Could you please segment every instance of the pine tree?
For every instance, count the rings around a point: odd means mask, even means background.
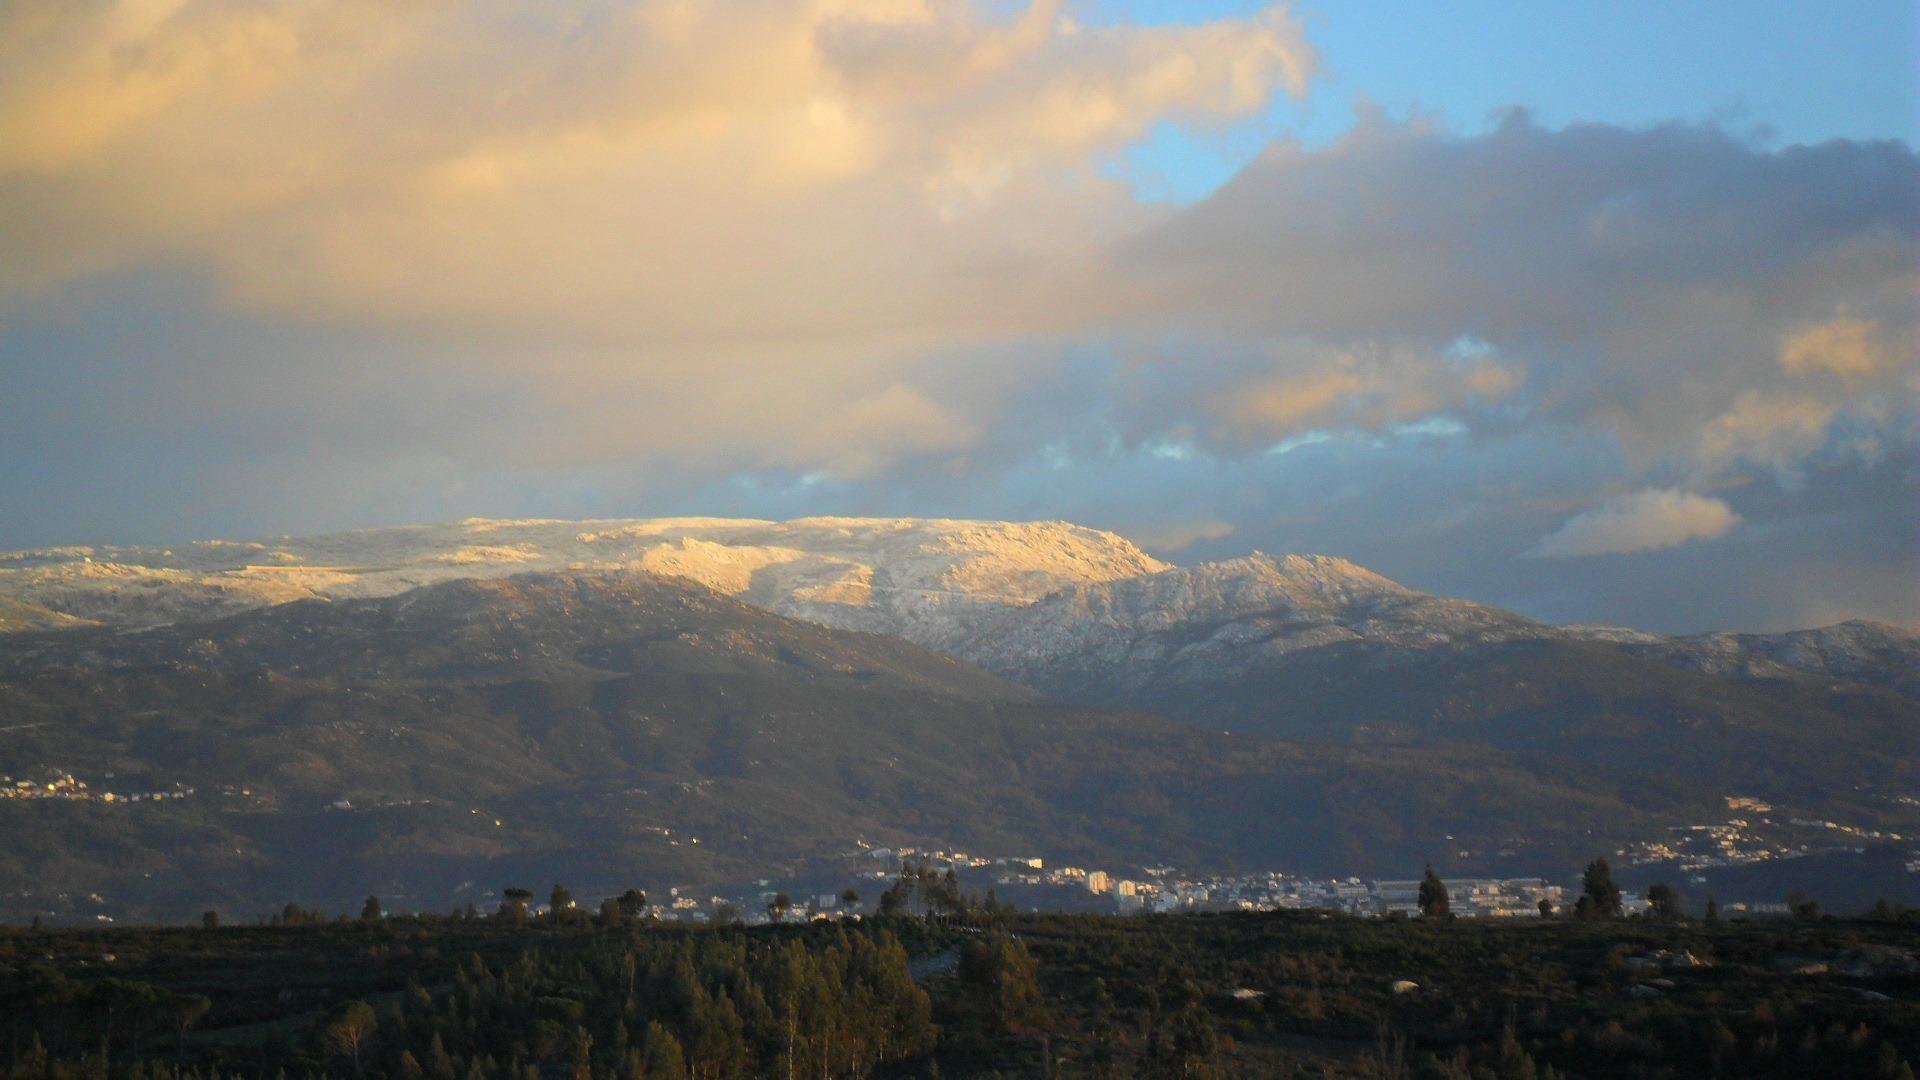
[[[644,1060],[644,1075],[647,1080],[686,1080],[685,1056],[679,1041],[656,1020],[648,1024],[643,1038],[641,1054]]]
[[[1583,875],[1582,908],[1586,917],[1600,919],[1617,918],[1622,909],[1621,893],[1612,876],[1610,866],[1604,858],[1595,858],[1587,867]]]
[[[1423,877],[1418,890],[1418,903],[1421,914],[1425,917],[1435,918],[1447,916],[1450,912],[1450,897],[1446,886],[1438,877],[1432,866],[1428,864],[1425,868]]]
[[[455,1065],[446,1049],[440,1033],[436,1031],[433,1035],[428,1048],[425,1066],[429,1076],[437,1080],[455,1080]]]

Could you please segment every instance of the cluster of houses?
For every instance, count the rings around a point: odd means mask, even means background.
[[[44,799],[97,802],[106,804],[148,802],[182,799],[195,793],[195,788],[177,784],[171,790],[123,793],[92,789],[87,782],[66,773],[58,773],[41,780],[19,779],[9,776],[0,776],[0,799]]]
[[[1909,838],[1901,834],[1869,829],[1826,820],[1792,817],[1781,822],[1767,816],[1775,808],[1766,802],[1749,797],[1730,796],[1725,799],[1729,810],[1744,813],[1718,823],[1671,826],[1666,837],[1645,841],[1619,853],[1634,864],[1670,863],[1683,872],[1802,856],[1853,840],[1896,843]]]

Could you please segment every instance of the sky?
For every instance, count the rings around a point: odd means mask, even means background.
[[[1342,3],[674,0],[331,2],[17,0],[0,8],[0,548],[262,536],[480,516],[881,515],[1062,519],[1114,530],[1179,563],[1263,550],[1340,554],[1411,585],[1562,622],[1614,622],[1661,630],[1776,629],[1861,618],[1920,623],[1920,17],[1911,3]]]

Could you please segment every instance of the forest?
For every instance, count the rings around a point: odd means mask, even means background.
[[[0,928],[0,1076],[15,1078],[413,1077],[460,1080],[614,1077],[624,1080],[713,1080],[750,1077],[1277,1077],[1475,1078],[1769,1076],[1910,1078],[1920,1053],[1920,916],[1897,908],[1841,919],[1808,906],[1790,918],[1765,920],[1569,914],[1532,919],[1356,918],[1325,912],[1258,912],[1124,917],[1019,913],[943,894],[936,879],[898,884],[870,918],[703,926],[636,917],[643,894],[610,899],[594,913],[562,905],[532,914],[519,888],[494,913],[385,914],[372,896],[358,915],[312,913],[292,904],[249,925],[225,925],[212,913],[194,927]]]

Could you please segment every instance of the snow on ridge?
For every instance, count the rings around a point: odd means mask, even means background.
[[[463,521],[245,541],[205,541],[175,546],[54,548],[0,555],[0,598],[115,625],[150,625],[220,615],[295,599],[384,596],[440,581],[575,569],[615,569],[685,577],[760,606],[831,625],[902,635],[929,645],[953,638],[963,609],[1026,604],[1069,584],[1156,572],[1166,567],[1121,537],[1065,523],[820,517],[791,520],[686,518],[581,520],[471,518]]]
[[[608,570],[685,578],[770,611],[828,626],[898,636],[1037,686],[1077,677],[1205,683],[1235,676],[1292,651],[1356,641],[1416,649],[1533,639],[1601,642],[1688,667],[1760,674],[1796,670],[1848,677],[1896,666],[1919,671],[1920,640],[1910,628],[1860,622],[1776,635],[1713,634],[1677,639],[1619,627],[1550,627],[1496,608],[1416,591],[1340,557],[1261,553],[1187,566],[1166,565],[1117,534],[1059,521],[1019,522],[933,518],[808,517],[789,521],[682,517],[647,519],[491,519],[244,541],[201,541],[171,546],[68,546],[0,554],[0,632],[68,625],[147,626],[215,617],[294,600],[381,597],[444,581],[497,579],[521,573]]]

